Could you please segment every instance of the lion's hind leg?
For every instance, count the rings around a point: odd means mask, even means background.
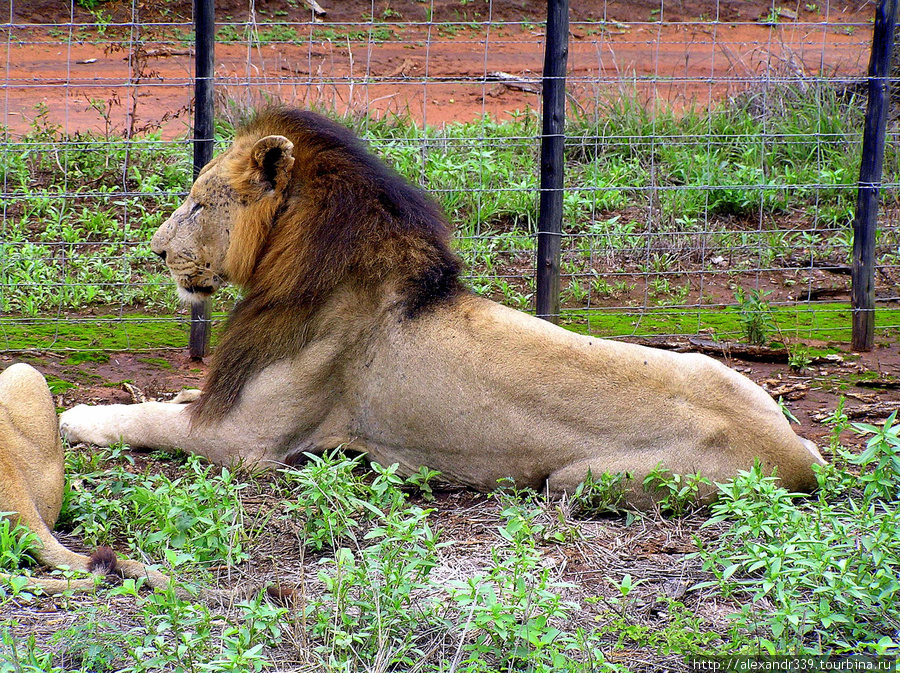
[[[39,563],[56,568],[64,567],[74,571],[91,572],[98,570],[104,575],[115,569],[108,567],[108,562],[93,562],[92,558],[72,551],[58,542],[49,529],[34,502],[28,496],[28,487],[20,471],[7,455],[0,453],[0,509],[14,525],[21,524],[29,529],[36,538],[36,544],[33,554]],[[69,590],[80,591],[93,589],[96,583],[93,578],[77,579],[28,578],[24,588],[39,589],[46,594],[58,594]],[[8,580],[12,577],[6,573],[0,573],[0,578]]]
[[[28,577],[24,588],[39,589],[45,594],[54,595],[69,591],[79,592],[94,589],[100,576],[107,583],[117,584],[122,577],[137,579],[143,578],[146,584],[154,588],[163,588],[169,585],[169,578],[162,573],[148,568],[139,562],[127,559],[119,560],[111,549],[102,546],[89,556],[72,551],[60,543],[54,536],[39,512],[34,501],[27,497],[28,490],[21,471],[16,469],[9,457],[0,452],[0,512],[5,512],[12,522],[24,524],[37,538],[33,554],[39,563],[48,567],[90,573],[99,576],[92,578],[64,579]],[[0,572],[0,579],[10,579],[10,574]]]
[[[0,510],[14,523],[21,523],[38,538],[34,555],[39,563],[54,568],[62,568],[104,576],[142,578],[152,587],[168,586],[168,577],[135,561],[117,560],[113,551],[103,547],[90,557],[70,550],[56,540],[51,531],[59,515],[64,491],[64,458],[52,396],[42,375],[30,366],[18,363],[0,373]],[[50,594],[94,589],[97,578],[72,579],[29,578],[26,585]]]

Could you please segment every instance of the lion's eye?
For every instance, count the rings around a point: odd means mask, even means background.
[[[203,207],[203,204],[197,203],[195,203],[192,208],[190,212],[190,215],[194,215],[198,213]]]

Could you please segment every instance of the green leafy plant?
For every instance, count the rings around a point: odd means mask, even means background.
[[[801,372],[809,368],[813,361],[808,347],[795,345],[789,349],[789,360],[788,362],[790,369],[796,372]]]
[[[321,550],[326,547],[337,548],[346,541],[356,539],[356,531],[363,520],[373,514],[364,498],[367,488],[362,478],[354,473],[363,459],[361,456],[349,457],[337,450],[319,456],[307,454],[308,462],[300,470],[285,470],[281,472],[285,485],[282,493],[290,499],[285,509],[288,516],[299,518],[303,526],[305,544],[316,550]]]
[[[405,484],[418,491],[425,500],[430,501],[434,499],[434,493],[431,486],[432,482],[440,476],[440,472],[426,467],[422,466],[418,472],[407,478]]]
[[[656,497],[660,511],[676,516],[682,516],[701,507],[705,498],[715,491],[714,486],[710,480],[704,477],[699,473],[683,475],[671,473],[659,463],[645,478],[642,483],[644,490]]]
[[[900,427],[895,424],[898,411],[894,411],[885,421],[881,427],[874,426],[870,424],[854,423],[853,427],[862,435],[872,434],[863,453],[849,458],[849,462],[861,469],[859,480],[864,490],[866,501],[881,500],[888,503],[900,501],[900,439],[898,435]]]
[[[429,575],[437,563],[437,539],[427,522],[429,512],[416,507],[399,507],[386,512],[364,538],[371,543],[354,551],[346,547],[336,548],[334,557],[321,560],[318,575],[326,588],[322,596],[311,602],[307,612],[312,631],[323,642],[315,649],[327,659],[345,659],[351,655],[370,661],[389,651],[389,664],[410,666],[424,656],[414,637],[418,630],[439,625],[435,602],[420,595],[429,588]]]
[[[703,568],[715,574],[715,585],[727,596],[741,596],[742,607],[735,617],[737,627],[753,637],[737,635],[730,647],[761,647],[766,653],[877,652],[893,647],[889,642],[894,632],[892,608],[900,597],[900,517],[896,487],[898,477],[892,424],[875,432],[862,463],[869,469],[867,478],[857,478],[838,465],[818,470],[822,491],[817,501],[804,502],[778,485],[775,477],[764,474],[759,464],[728,484],[719,485],[721,492],[706,526],[731,521],[730,527],[711,544],[700,543]],[[845,487],[855,481],[858,487],[847,490],[833,503],[824,498],[835,493],[835,484]],[[772,608],[762,608],[766,601]]]
[[[768,337],[775,329],[775,325],[771,307],[765,299],[772,291],[751,290],[747,295],[741,287],[735,290],[735,298],[738,303],[739,317],[747,342],[753,345],[763,345],[768,341]]]
[[[25,565],[32,565],[35,561],[32,553],[39,543],[36,535],[25,526],[18,523],[14,524],[9,517],[14,515],[9,512],[0,512],[0,568],[7,570],[16,570]]]
[[[73,533],[83,537],[88,544],[109,544],[115,536],[126,535],[137,548],[150,555],[157,557],[169,550],[176,553],[169,560],[198,564],[226,561],[236,564],[247,558],[242,522],[243,512],[239,494],[244,487],[226,467],[216,474],[213,467],[203,464],[198,456],[189,456],[183,468],[183,475],[173,480],[162,474],[133,474],[120,465],[101,467],[98,471],[80,474],[75,485],[70,473],[60,521],[72,527]]]
[[[30,635],[22,642],[13,637],[8,624],[4,624],[0,629],[0,673],[68,673],[65,669],[53,665],[53,652],[43,652],[37,645],[35,635]]]
[[[59,660],[67,670],[77,669],[99,672],[118,670],[125,659],[127,649],[131,643],[131,638],[118,627],[98,617],[95,610],[90,610],[86,616],[82,616],[70,626],[55,633],[51,641],[59,648]]]
[[[625,491],[631,478],[627,473],[603,473],[596,477],[589,469],[586,478],[576,489],[570,498],[573,514],[577,515],[592,516],[619,512],[624,506]]]
[[[448,584],[450,597],[462,614],[467,614],[465,630],[472,633],[471,641],[464,632],[462,650],[468,654],[460,660],[465,671],[478,664],[501,666],[506,670],[553,663],[559,653],[557,641],[563,633],[554,623],[567,617],[576,604],[561,599],[560,591],[568,585],[554,577],[552,571],[543,564],[536,548],[536,538],[543,533],[543,526],[535,521],[542,510],[514,493],[500,496],[504,507],[501,513],[502,523],[497,532],[509,543],[508,549],[492,551],[492,566],[484,573]]]

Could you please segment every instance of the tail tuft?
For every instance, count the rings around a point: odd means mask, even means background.
[[[117,558],[114,551],[109,546],[100,546],[95,551],[88,560],[88,571],[101,575],[108,576],[117,574]]]
[[[279,584],[275,585],[271,585],[266,588],[266,595],[277,604],[288,606],[292,605],[297,598],[297,593],[295,589]]]

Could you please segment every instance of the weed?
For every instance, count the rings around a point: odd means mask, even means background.
[[[598,629],[598,635],[607,636],[614,640],[616,650],[639,648],[647,648],[661,656],[676,654],[680,656],[708,652],[711,644],[719,640],[719,635],[711,631],[695,611],[688,608],[681,602],[664,597],[663,601],[668,618],[662,626],[648,626],[637,622],[625,612],[615,609],[606,618],[600,617],[604,622]],[[611,599],[587,599],[591,602],[617,603],[621,598],[615,597]],[[630,579],[630,575],[625,575],[621,583],[616,585],[620,590],[624,588],[626,577]]]
[[[34,635],[29,635],[24,642],[18,642],[13,637],[8,624],[4,624],[0,629],[0,673],[68,673],[64,669],[52,665],[53,657],[52,652],[44,652],[39,649]]]
[[[601,514],[615,513],[621,510],[624,505],[625,490],[632,477],[626,473],[602,473],[596,478],[589,469],[586,478],[576,489],[570,498],[573,514],[585,516],[595,516]]]
[[[763,345],[767,342],[768,336],[776,329],[771,307],[765,298],[773,292],[767,291],[751,290],[748,296],[742,288],[736,288],[735,293],[735,298],[738,303],[739,319],[744,331],[744,335],[748,343],[754,345]]]
[[[864,490],[866,501],[881,500],[888,502],[900,501],[900,451],[899,426],[895,425],[897,414],[895,410],[885,421],[881,427],[874,426],[870,424],[854,423],[853,427],[861,434],[871,434],[865,450],[860,455],[849,458],[849,462],[859,467],[861,471],[859,480]]]
[[[197,456],[189,456],[183,469],[184,475],[174,481],[161,474],[136,475],[117,465],[81,475],[74,481],[70,470],[60,520],[90,544],[108,544],[116,537],[127,536],[137,548],[152,556],[159,557],[164,554],[170,564],[201,564],[226,560],[230,563],[238,563],[247,558],[242,527],[242,509],[239,494],[244,487],[226,467],[217,474]]]
[[[492,554],[492,565],[486,572],[462,581],[450,582],[449,596],[461,613],[467,614],[461,652],[467,653],[461,658],[462,671],[486,665],[502,666],[505,671],[551,664],[559,654],[559,640],[563,632],[554,624],[565,617],[577,606],[560,598],[560,591],[569,585],[555,578],[552,571],[543,564],[536,548],[536,539],[543,531],[543,525],[535,522],[541,508],[529,506],[529,500],[522,501],[514,495],[500,495],[504,508],[501,514],[503,521],[497,532],[510,544],[508,550],[495,550]]]
[[[363,459],[361,455],[350,459],[338,450],[319,456],[308,454],[306,466],[299,470],[285,470],[281,472],[284,483],[284,492],[290,501],[285,508],[286,513],[301,520],[304,533],[304,543],[317,551],[327,547],[335,549],[342,543],[355,538],[360,519],[371,513],[363,497],[366,491],[366,484],[354,472]]]
[[[0,568],[7,570],[15,570],[24,565],[32,565],[35,561],[33,553],[39,543],[35,534],[22,524],[14,523],[10,517],[16,516],[11,512],[0,512]]]
[[[789,360],[788,362],[790,369],[796,372],[801,372],[809,368],[812,363],[812,358],[808,347],[795,345],[789,349]]]
[[[346,547],[337,548],[334,557],[321,560],[318,576],[325,586],[323,595],[311,603],[308,610],[312,632],[323,641],[316,649],[327,660],[344,659],[351,654],[372,661],[380,652],[390,652],[390,660],[386,665],[411,665],[423,656],[414,637],[418,629],[434,627],[439,624],[435,603],[421,595],[427,587],[430,572],[437,564],[437,540],[427,522],[428,512],[417,507],[406,507],[386,512],[365,537],[371,544],[355,552]]]
[[[867,426],[860,429],[874,434],[864,459],[857,461],[869,468],[866,478],[854,476],[838,465],[817,471],[822,491],[816,502],[804,503],[778,485],[774,477],[765,475],[758,464],[729,484],[719,485],[721,492],[708,525],[730,521],[732,526],[710,545],[700,544],[704,568],[716,576],[715,584],[724,594],[744,597],[735,624],[753,636],[736,635],[730,647],[761,648],[768,653],[883,652],[894,632],[892,607],[900,597],[900,534],[896,484],[898,480],[894,427],[887,423],[880,429]],[[836,484],[845,494],[833,504],[824,498],[835,493]],[[855,482],[860,490],[843,490]],[[772,603],[772,609],[763,608],[763,600]]]
[[[433,489],[432,491],[431,483],[440,476],[440,472],[430,469],[423,465],[419,471],[406,479],[406,484],[419,492],[424,499],[429,501],[434,499]]]
[[[671,473],[659,463],[645,478],[642,483],[644,490],[652,494],[656,498],[660,511],[676,516],[683,516],[701,507],[704,499],[708,497],[715,490],[712,482],[699,473],[683,475]]]
[[[95,610],[90,610],[87,615],[83,615],[72,625],[55,633],[51,641],[60,648],[60,661],[68,671],[76,667],[81,670],[90,670],[98,673],[120,669],[120,663],[125,659],[127,648],[131,643],[128,634],[122,632],[121,628],[98,618]]]

